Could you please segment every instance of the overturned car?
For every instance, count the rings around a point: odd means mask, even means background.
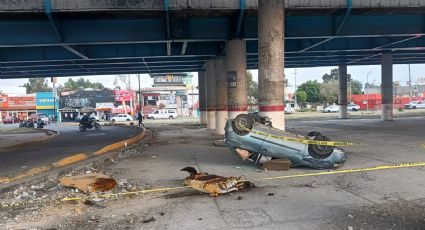
[[[346,155],[342,150],[331,145],[327,145],[309,144],[312,143],[325,143],[330,140],[325,136],[318,132],[311,132],[305,137],[289,133],[272,127],[270,120],[266,117],[262,117],[257,114],[240,114],[234,119],[227,121],[225,129],[225,142],[231,151],[239,155],[242,159],[252,161],[257,164],[272,159],[286,158],[290,160],[292,167],[303,166],[318,169],[328,169],[337,168],[343,165],[347,159]]]

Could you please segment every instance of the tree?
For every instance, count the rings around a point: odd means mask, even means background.
[[[48,86],[46,81],[45,78],[30,78],[28,83],[23,84],[21,87],[25,87],[26,89],[26,93],[29,94],[37,92],[42,92],[53,91],[51,90],[53,89]]]
[[[304,104],[306,102],[307,98],[307,93],[305,91],[301,91],[297,90],[296,94],[297,98],[297,103]]]
[[[326,83],[332,81],[336,81],[340,79],[338,79],[339,73],[339,71],[336,67],[335,69],[332,69],[330,74],[327,74],[327,73],[322,76],[323,83]],[[347,74],[347,77],[348,81],[351,81],[351,74]]]
[[[252,80],[252,73],[249,71],[247,71],[246,74],[246,78],[248,94],[248,104],[253,105],[257,104],[259,95],[258,88],[258,84],[257,82]]]
[[[70,77],[66,83],[65,81],[64,87],[65,89],[70,90],[77,90],[81,88],[86,89],[84,88],[102,89],[104,88],[103,84],[98,82],[90,82],[88,79],[80,78],[79,79],[75,81],[71,78]]]
[[[338,81],[330,81],[326,83],[323,83],[320,87],[320,97],[322,102],[328,104],[332,104],[337,102],[338,98]]]
[[[351,91],[353,95],[357,95],[362,94],[363,85],[360,81],[356,80],[351,80],[351,84],[350,82],[351,87]]]
[[[304,91],[306,94],[306,102],[315,103],[319,102],[320,100],[320,88],[321,84],[316,80],[312,81],[310,80],[302,84],[298,87],[297,92],[300,91]]]

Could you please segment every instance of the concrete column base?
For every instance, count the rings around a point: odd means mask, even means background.
[[[216,128],[216,122],[215,111],[207,111],[207,129],[210,131],[214,131]]]
[[[272,123],[272,125],[273,127],[281,130],[285,130],[285,122],[284,115],[285,117],[284,111],[269,111],[265,112],[260,112],[259,115],[262,116],[269,117]]]
[[[225,130],[224,129],[226,124],[227,118],[227,111],[216,111],[216,133],[219,135],[223,135],[225,134]]]
[[[347,109],[347,105],[339,105],[339,119],[347,119],[348,117]]]
[[[200,111],[200,124],[202,125],[206,125],[207,123],[207,111]]]
[[[228,113],[228,119],[232,119],[236,118],[239,114],[247,114],[247,111],[230,111],[226,112]]]
[[[382,104],[382,110],[381,108],[382,114],[382,121],[393,121],[393,105],[391,104]]]

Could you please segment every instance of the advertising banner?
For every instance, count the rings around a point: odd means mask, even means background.
[[[45,109],[53,109],[55,108],[54,103],[55,102],[53,92],[37,92],[36,95],[36,109],[40,110]],[[56,108],[58,108],[58,101],[56,101]]]
[[[8,96],[6,94],[2,94],[1,96],[0,94],[0,108],[7,107],[8,107]]]
[[[35,96],[33,95],[24,95],[22,96],[9,96],[8,99],[8,108],[13,108],[18,109],[16,108],[23,109],[34,109],[36,106],[35,100]]]
[[[131,90],[114,90],[114,97],[116,102],[120,102],[124,100],[125,101],[133,101],[135,97],[135,91]]]

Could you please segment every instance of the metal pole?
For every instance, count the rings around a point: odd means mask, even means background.
[[[411,72],[410,64],[408,64],[409,79],[409,93],[410,101],[412,101],[412,91]]]
[[[369,110],[369,106],[368,99],[369,98],[368,91],[369,87],[368,80],[369,75],[373,72],[371,71],[369,71],[367,75],[366,91],[366,95],[367,105],[367,109],[366,107],[367,111]]]
[[[296,95],[297,89],[297,71],[296,67],[294,71],[295,85],[295,92],[294,90],[295,94],[294,92],[295,96],[295,111],[297,108],[297,93]]]
[[[138,76],[138,90],[139,88],[138,93],[139,101],[140,111],[142,114],[142,105],[141,90],[140,75],[139,73]]]

